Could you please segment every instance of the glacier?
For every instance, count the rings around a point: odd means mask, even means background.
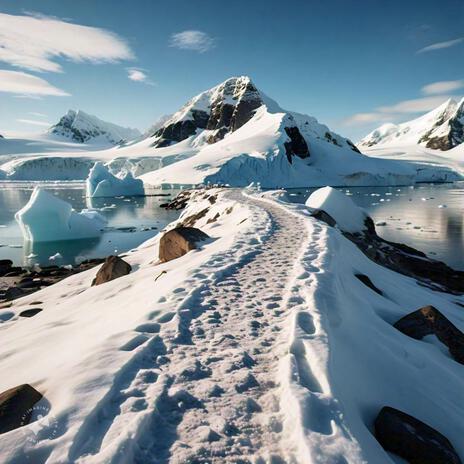
[[[107,223],[106,219],[96,211],[85,209],[78,213],[74,210],[70,204],[56,197],[40,187],[36,187],[33,192],[29,201],[23,208],[16,213],[15,218],[19,225],[26,242],[46,242],[66,240],[94,238],[100,236]]]

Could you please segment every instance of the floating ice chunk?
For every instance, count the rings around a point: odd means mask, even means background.
[[[80,214],[73,210],[71,205],[37,186],[33,192],[29,201],[21,210],[16,213],[15,217],[20,226],[24,239],[31,242],[42,242],[77,239],[91,238],[99,236],[106,224],[106,219],[95,211],[87,210],[83,210]]]
[[[62,259],[62,255],[58,252],[56,254],[49,257],[50,262],[51,261],[54,261],[58,259]]]
[[[447,208],[447,205],[445,204],[442,204],[438,205],[438,208]]]
[[[98,161],[92,168],[86,181],[86,193],[88,197],[106,197],[129,196],[144,196],[144,186],[142,181],[133,177],[132,173],[128,172],[120,177],[114,176],[104,164]]]
[[[366,228],[365,221],[367,216],[363,209],[359,207],[347,196],[343,193],[331,187],[325,187],[317,190],[310,195],[306,202],[306,206],[314,210],[323,210],[335,220],[339,228],[347,232],[360,232]]]

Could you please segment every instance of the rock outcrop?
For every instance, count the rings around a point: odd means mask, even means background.
[[[100,285],[128,274],[130,273],[132,269],[130,265],[122,259],[120,257],[111,255],[112,256],[107,257],[105,261],[101,267],[98,271],[92,283],[92,286]]]
[[[42,398],[42,394],[28,384],[22,384],[0,393],[0,434],[8,432],[29,423],[32,415],[32,407]]]
[[[402,318],[394,324],[394,327],[405,334],[416,339],[421,339],[428,335],[435,335],[444,344],[448,347],[450,353],[457,362],[464,364],[464,334],[445,317],[439,310],[432,306],[426,306],[413,312]]]
[[[161,237],[159,244],[159,258],[161,262],[166,262],[180,257],[192,250],[197,248],[199,243],[209,238],[209,236],[197,228],[191,227],[184,227],[180,226],[167,232]]]
[[[292,127],[284,127],[286,133],[290,140],[284,143],[286,153],[288,161],[292,164],[292,156],[297,156],[303,159],[310,157],[310,154],[308,146],[304,138],[301,134],[298,128],[296,126]]]
[[[384,407],[380,412],[375,421],[375,436],[384,449],[397,455],[409,462],[413,464],[461,464],[461,461],[449,440],[440,433],[431,427],[415,418],[401,411],[390,407]]]

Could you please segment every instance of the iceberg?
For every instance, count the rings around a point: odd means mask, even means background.
[[[101,162],[96,162],[90,171],[86,183],[86,195],[89,197],[105,197],[128,196],[144,196],[144,187],[143,182],[139,179],[134,178],[131,172],[127,172],[121,177],[115,176],[110,172],[108,167]]]
[[[70,204],[56,197],[52,194],[36,186],[29,201],[21,210],[16,213],[15,217],[21,229],[25,241],[30,242],[43,242],[78,239],[82,239],[99,237],[107,223],[106,219],[96,211],[84,209],[79,213],[74,210]]]

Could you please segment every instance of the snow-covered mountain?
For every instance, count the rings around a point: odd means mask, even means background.
[[[137,138],[141,135],[137,129],[125,128],[102,120],[92,115],[90,115],[80,110],[70,110],[61,118],[58,123],[49,128],[47,133],[77,143],[86,143],[93,142],[113,145]]]
[[[396,125],[391,123],[384,124],[363,138],[358,144],[361,149],[365,147],[370,147],[378,145],[408,145],[419,144],[427,148],[445,151],[456,147],[464,142],[464,98],[458,104],[454,99],[449,99],[440,106],[420,117],[410,121]]]

